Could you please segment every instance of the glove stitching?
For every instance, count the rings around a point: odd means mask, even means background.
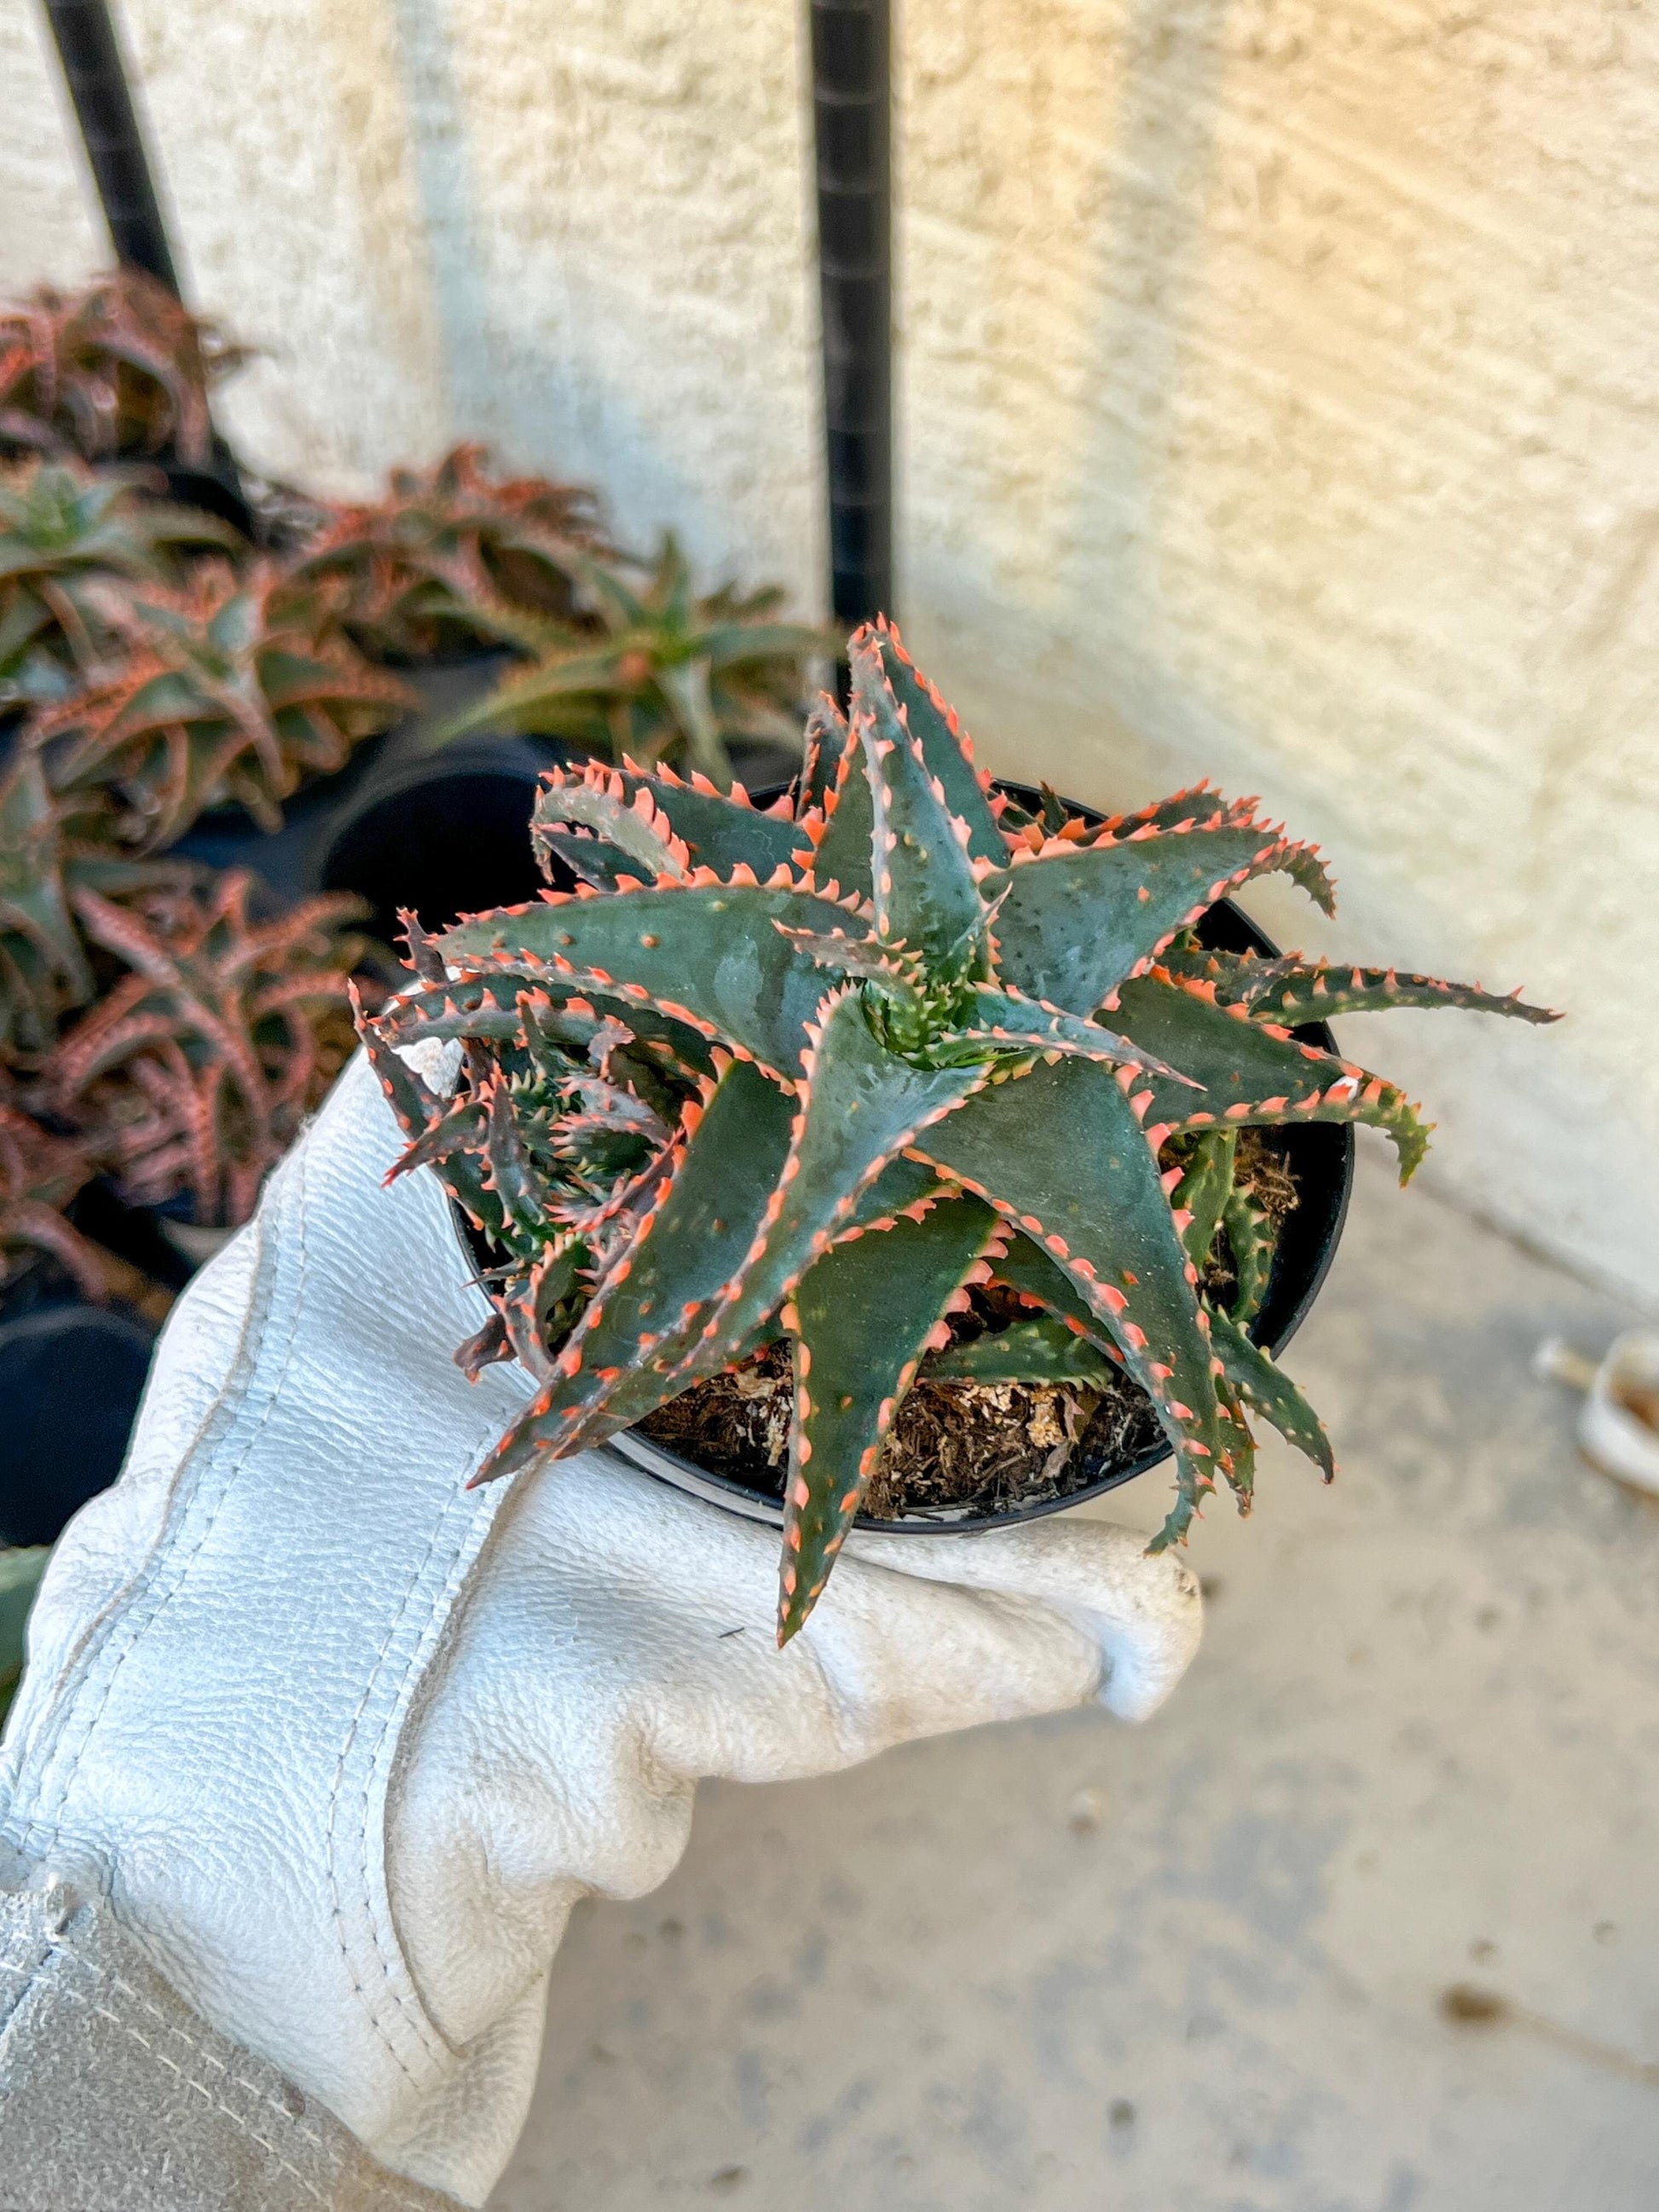
[[[357,1869],[362,1906],[382,1978],[383,1991],[413,2030],[427,2059],[437,2059],[450,2052],[449,2045],[420,1998],[401,1946],[374,1894],[368,1861],[368,1808],[370,1782],[379,1769],[386,1739],[403,1709],[404,1693],[421,1657],[426,1631],[453,1588],[454,1560],[440,1589],[427,1603],[426,1614],[395,1683],[362,1776],[361,1814],[356,1823],[360,1847]],[[423,2087],[395,2045],[381,2018],[381,2008],[361,1981],[350,1959],[336,1832],[347,1763],[363,1715],[378,1685],[392,1645],[412,1611],[422,1577],[450,1528],[454,1516],[447,1504],[441,1512],[425,1552],[410,1578],[403,1600],[380,1645],[363,1691],[343,1741],[330,1786],[325,1842],[332,1923],[341,1960],[355,1996],[360,2000],[374,2035],[414,2088]]]
[[[159,2048],[134,2025],[57,1976],[47,1987],[53,1992],[100,2016],[146,2051],[152,2058],[201,2095],[208,2104],[270,2156],[278,2167],[297,2183],[309,2198],[321,2206],[326,2202],[321,2191],[283,2156],[277,2146],[258,2132],[250,2118],[217,2096],[213,2089]],[[174,2029],[196,2057],[206,2056],[183,2029]],[[0,1970],[15,1975],[22,1971],[0,1960]],[[88,1961],[81,1960],[96,1975],[100,1971]],[[317,2144],[314,2136],[307,2139]]]
[[[136,1576],[119,1622],[111,1624],[125,1631],[125,1641],[110,1660],[108,1642],[100,1656],[109,1661],[101,1697],[80,1734],[79,1744],[47,1808],[29,1815],[20,1849],[27,1853],[36,1834],[50,1816],[53,1826],[46,1856],[61,1843],[64,1816],[76,1774],[110,1700],[123,1665],[144,1632],[179,1592],[190,1565],[211,1536],[216,1513],[239,1474],[243,1473],[280,1400],[282,1383],[291,1364],[306,1288],[308,1252],[305,1233],[305,1159],[303,1152],[295,1156],[295,1205],[299,1216],[296,1279],[288,1319],[288,1334],[276,1375],[257,1425],[244,1443],[237,1464],[224,1473],[210,1504],[204,1505],[204,1495],[234,1431],[234,1425],[212,1449],[185,1514],[202,1508],[203,1523],[190,1550],[180,1558],[158,1550]],[[169,1587],[161,1588],[155,1571],[165,1556],[174,1569]],[[42,1777],[42,1790],[65,1745],[62,1735]],[[92,1687],[90,1671],[78,1690],[76,1701]],[[141,1600],[153,1601],[141,1618],[137,1613]],[[279,1241],[271,1239],[271,1250],[279,1251]]]
[[[56,1955],[98,1982],[110,1982],[165,2032],[177,2038],[193,2055],[223,2075],[228,2086],[242,2092],[291,2129],[311,2148],[325,2155],[326,2148],[321,2136],[260,2086],[232,2071],[228,2063],[192,2038],[185,2027],[172,2020],[118,1972],[102,1967],[83,1954],[64,1954],[49,1945],[32,1969],[23,1969],[0,1959],[0,1971],[32,1987],[47,1962]],[[89,2004],[92,2001],[64,1980],[55,1977],[51,1986],[74,2001]],[[105,2017],[114,2020],[116,2016],[96,2006]]]

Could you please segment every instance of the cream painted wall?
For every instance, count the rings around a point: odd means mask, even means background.
[[[902,611],[911,641],[960,703],[993,764],[1115,801],[1201,773],[1255,790],[1328,848],[1345,884],[1340,927],[1270,896],[1258,908],[1291,940],[1529,987],[1573,1016],[1544,1035],[1453,1016],[1350,1024],[1349,1043],[1414,1083],[1442,1123],[1430,1171],[1464,1199],[1595,1273],[1659,1301],[1659,1037],[1650,981],[1659,944],[1659,7],[1627,0],[911,0],[901,35]],[[798,8],[708,0],[125,0],[123,15],[196,297],[270,350],[226,409],[239,442],[264,465],[344,487],[460,434],[604,483],[627,532],[672,521],[702,560],[817,591],[822,529]],[[0,279],[81,271],[99,251],[30,0],[0,0],[9,130],[0,149]]]

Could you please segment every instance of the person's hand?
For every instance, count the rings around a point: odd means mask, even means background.
[[[633,1897],[663,1880],[684,1847],[699,1776],[771,1781],[839,1768],[908,1738],[1099,1699],[1127,1719],[1150,1714],[1194,1656],[1201,1607],[1193,1575],[1126,1530],[1074,1520],[961,1540],[872,1534],[854,1540],[807,1628],[781,1653],[772,1641],[777,1532],[684,1496],[602,1451],[469,1493],[465,1481],[532,1386],[517,1368],[496,1365],[469,1386],[451,1356],[487,1312],[439,1184],[424,1169],[382,1187],[402,1139],[361,1054],[270,1187],[258,1218],[194,1281],[167,1327],[124,1478],[70,1525],[51,1565],[32,1622],[29,1666],[0,1759],[0,1835],[35,1869],[107,1890],[117,1914],[198,2011],[324,2100],[387,2166],[473,2203],[488,2194],[518,2135],[536,2072],[547,1971],[573,1903],[586,1892]]]

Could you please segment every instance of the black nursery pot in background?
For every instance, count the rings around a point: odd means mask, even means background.
[[[51,1544],[80,1506],[112,1483],[118,1473],[148,1374],[155,1331],[120,1307],[89,1305],[46,1264],[26,1270],[0,1297],[0,1548]]]
[[[1313,1304],[1330,1268],[1346,1218],[1353,1171],[1355,1134],[1349,1124],[1303,1123],[1273,1132],[1297,1188],[1297,1204],[1283,1222],[1274,1249],[1267,1292],[1249,1334],[1274,1354],[1289,1341]],[[938,1508],[886,1520],[860,1513],[854,1525],[877,1533],[969,1535],[1062,1511],[1112,1490],[1168,1461],[1172,1448],[1162,1437],[1122,1464],[1109,1465],[1067,1492],[1012,1504],[988,1516]],[[744,1516],[782,1526],[781,1476],[775,1493],[708,1468],[630,1429],[611,1438],[611,1447],[659,1479]],[[1224,899],[1207,911],[1198,933],[1212,949],[1276,957],[1277,948],[1237,905]],[[1326,1024],[1307,1024],[1291,1032],[1297,1039],[1334,1052],[1334,1040]],[[1032,812],[1040,807],[1041,793],[1028,787],[1002,781],[998,787]],[[1064,799],[1064,811],[1097,826],[1106,819],[1098,811]]]

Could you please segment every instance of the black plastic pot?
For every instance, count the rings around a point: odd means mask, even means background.
[[[0,1548],[52,1543],[77,1509],[116,1480],[149,1371],[154,1332],[119,1309],[91,1305],[71,1295],[59,1296],[31,1279],[9,1291],[0,1305]]]
[[[1354,1134],[1347,1124],[1301,1124],[1276,1130],[1297,1188],[1297,1206],[1287,1216],[1274,1251],[1267,1290],[1250,1334],[1275,1354],[1289,1341],[1311,1307],[1331,1266],[1346,1217],[1353,1170]],[[1066,1510],[1131,1481],[1170,1459],[1172,1448],[1162,1438],[1138,1455],[1064,1495],[1022,1504],[993,1516],[952,1515],[946,1510],[923,1511],[890,1520],[859,1514],[855,1526],[876,1533],[969,1535]],[[611,1448],[662,1480],[740,1515],[782,1526],[782,1495],[768,1494],[664,1448],[634,1430],[611,1438]],[[1275,955],[1277,949],[1238,907],[1224,900],[1209,911],[1200,933],[1216,950]],[[1325,1024],[1309,1024],[1293,1033],[1300,1039],[1334,1051],[1335,1043]],[[1028,787],[1006,782],[1001,787],[1021,804],[1036,810],[1040,794]],[[1094,823],[1104,819],[1097,811],[1067,801],[1067,810]]]
[[[530,900],[547,882],[532,852],[529,825],[541,775],[561,754],[523,738],[465,740],[423,761],[409,762],[369,781],[356,800],[335,820],[319,861],[318,888],[360,896],[371,909],[365,927],[389,945],[398,940],[399,909],[412,909],[428,930],[446,927],[464,913]],[[573,879],[560,874],[556,887],[568,889]]]
[[[162,458],[158,465],[166,480],[166,495],[170,502],[195,508],[228,524],[252,542],[256,538],[256,520],[242,489],[236,467],[227,453],[203,468],[185,467]]]
[[[507,660],[498,653],[421,671],[415,678],[427,700],[421,715],[391,734],[383,754],[329,818],[300,862],[308,889],[356,893],[371,910],[366,927],[387,945],[398,942],[399,908],[411,908],[428,930],[445,927],[461,915],[529,900],[549,884],[532,853],[529,824],[541,778],[549,769],[580,757],[581,750],[555,738],[481,734],[432,750],[425,749],[426,732],[489,690]],[[733,771],[751,790],[782,788],[799,761],[781,745],[757,744],[732,748]],[[574,878],[556,865],[550,878],[555,888],[572,889]]]
[[[284,805],[283,827],[274,833],[263,831],[240,805],[216,808],[202,816],[172,850],[216,868],[240,867],[252,872],[278,903],[293,903],[323,889],[357,889],[356,884],[338,878],[330,858],[346,827],[380,796],[420,781],[449,756],[422,751],[432,729],[482,696],[498,679],[512,656],[492,649],[400,672],[421,697],[420,707],[387,732],[361,742],[341,770],[304,785]],[[525,803],[525,821],[534,790],[532,776]],[[395,940],[395,915],[385,942]]]

